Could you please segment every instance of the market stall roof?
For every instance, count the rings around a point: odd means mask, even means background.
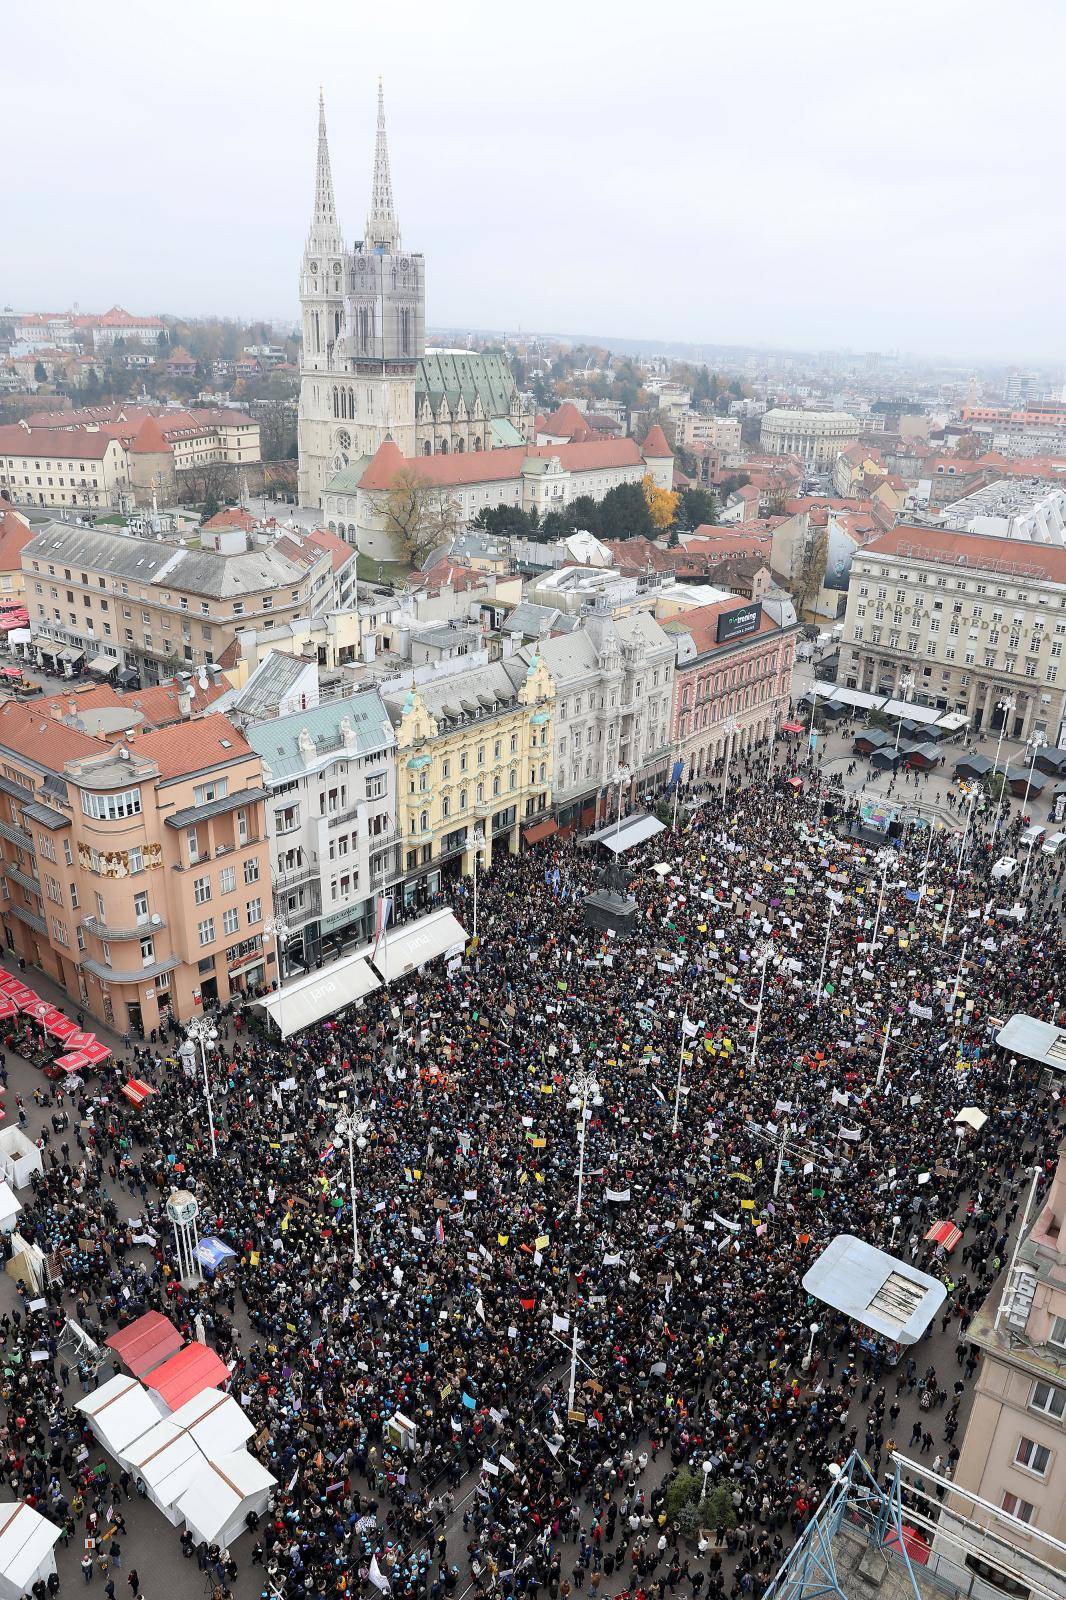
[[[457,946],[464,948],[469,935],[450,909],[444,908],[389,932],[379,942],[376,954],[366,952],[385,983],[392,982]]]
[[[996,1044],[1013,1053],[1062,1071],[1066,1071],[1066,1031],[1023,1012],[1013,1015],[996,1035]]]
[[[992,771],[993,763],[986,757],[979,754],[966,756],[955,763],[954,773],[965,777],[982,778]]]
[[[140,1107],[146,1100],[157,1092],[152,1086],[139,1079],[130,1078],[122,1088],[121,1093],[134,1107]]]
[[[167,1317],[156,1311],[150,1311],[139,1317],[106,1340],[106,1346],[114,1352],[125,1367],[137,1378],[151,1372],[182,1349],[183,1339],[173,1322]]]
[[[228,1453],[219,1459],[205,1463],[181,1498],[178,1508],[195,1537],[212,1542],[245,1503],[270,1490],[277,1481],[258,1460],[243,1449]]]
[[[54,1037],[64,1041],[68,1040],[73,1034],[79,1031],[78,1025],[57,1011],[55,1015],[49,1018],[45,1024],[46,1031]]]
[[[255,1427],[234,1398],[211,1387],[203,1391],[175,1412],[169,1420],[189,1433],[208,1459],[216,1459],[229,1452],[240,1449],[255,1434]]]
[[[17,1594],[28,1593],[42,1565],[47,1561],[62,1530],[23,1501],[0,1503],[0,1575],[1,1593]]]
[[[76,1408],[88,1419],[97,1438],[111,1454],[120,1455],[160,1421],[159,1409],[137,1378],[118,1375],[76,1403]]]
[[[213,1236],[207,1236],[199,1239],[194,1252],[196,1259],[204,1269],[213,1275],[228,1261],[237,1259],[236,1252],[221,1240]]]
[[[953,1120],[957,1124],[963,1124],[970,1127],[974,1131],[980,1131],[988,1119],[986,1114],[976,1107],[963,1107]]]
[[[887,699],[879,709],[883,714],[891,718],[907,720],[915,723],[932,724],[937,722],[941,714],[939,710],[896,699]]]
[[[17,1006],[10,999],[5,996],[0,996],[0,1021],[6,1020],[18,1014]]]
[[[135,1447],[126,1454],[130,1469],[142,1479],[161,1506],[172,1507],[179,1500],[204,1464],[204,1458],[191,1435],[174,1425],[170,1419],[160,1420],[136,1441]]]
[[[54,1059],[56,1064],[66,1072],[78,1072],[90,1064],[89,1057],[78,1051],[68,1051]]]
[[[802,1286],[807,1293],[884,1337],[906,1346],[914,1344],[923,1334],[948,1295],[945,1286],[937,1280],[851,1234],[837,1234],[803,1277]]]
[[[381,982],[368,964],[365,951],[349,954],[326,966],[284,986],[282,990],[262,997],[254,1003],[264,1009],[285,1038],[342,1009],[379,987]]]
[[[962,1238],[962,1232],[953,1222],[945,1220],[938,1220],[931,1225],[924,1237],[925,1242],[934,1242],[942,1246],[946,1253],[950,1254]]]
[[[178,1409],[205,1389],[217,1386],[229,1381],[229,1370],[214,1351],[198,1341],[191,1341],[188,1345],[152,1371],[146,1380],[148,1387],[158,1392],[171,1412]]]
[[[664,825],[656,817],[643,813],[622,820],[621,827],[613,823],[591,835],[589,842],[602,844],[613,854],[620,855],[665,831]]]

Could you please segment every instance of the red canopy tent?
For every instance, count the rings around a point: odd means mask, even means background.
[[[198,1341],[191,1341],[185,1348],[155,1369],[146,1381],[149,1388],[154,1389],[172,1412],[178,1409],[205,1389],[220,1387],[229,1381],[229,1370],[214,1351]]]
[[[51,1024],[58,1020],[63,1020],[62,1014],[55,1006],[48,1002],[42,1001],[39,1007],[31,1014],[35,1020],[41,1024],[47,1031],[51,1031]]]
[[[798,777],[794,777],[788,780],[788,785],[797,790],[802,790],[803,786],[803,780]]]
[[[68,1041],[72,1035],[79,1031],[77,1024],[73,1022],[57,1011],[55,1016],[45,1022],[46,1031],[63,1042]]]
[[[167,1363],[182,1349],[182,1337],[170,1319],[158,1312],[152,1311],[139,1317],[106,1340],[106,1344],[134,1377],[141,1378]]]
[[[805,726],[801,723],[792,721],[781,724],[781,731],[790,734],[796,734],[806,732]]]
[[[82,1050],[87,1045],[95,1041],[95,1035],[87,1031],[77,1029],[64,1040],[69,1048],[75,1050]]]
[[[19,1010],[24,1013],[30,1013],[43,1003],[38,995],[26,987],[23,991],[13,991],[12,996]]]
[[[17,974],[2,972],[0,976],[0,994],[10,994],[16,991],[25,989],[25,986]]]
[[[154,1088],[143,1081],[136,1078],[130,1078],[122,1088],[121,1092],[134,1107],[140,1107],[146,1100],[157,1092]]]
[[[18,1014],[17,1007],[7,996],[0,996],[0,1021],[4,1021]]]
[[[924,1237],[926,1242],[934,1242],[941,1245],[946,1253],[950,1253],[957,1245],[963,1236],[961,1230],[951,1222],[941,1220],[934,1223]]]
[[[107,1059],[112,1053],[109,1047],[97,1040],[94,1036],[90,1036],[89,1041],[78,1046],[79,1051],[84,1055],[89,1063],[97,1065]]]
[[[90,1063],[88,1057],[78,1051],[69,1051],[54,1059],[57,1065],[65,1071],[70,1072],[79,1072]]]

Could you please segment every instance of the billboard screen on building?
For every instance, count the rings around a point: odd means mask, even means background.
[[[756,633],[759,629],[761,617],[761,602],[753,602],[722,614],[718,619],[716,637],[718,643],[726,642]]]

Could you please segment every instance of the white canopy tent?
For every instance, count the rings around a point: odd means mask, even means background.
[[[205,1464],[205,1458],[189,1433],[175,1426],[171,1420],[161,1420],[138,1440],[134,1449],[129,1452],[127,1464],[133,1475],[144,1483],[150,1499],[175,1527],[183,1518],[176,1505]]]
[[[449,908],[444,908],[386,933],[378,943],[376,955],[364,950],[385,983],[390,983],[442,955],[454,946],[465,947],[468,935]]]
[[[43,1162],[40,1148],[28,1138],[19,1127],[13,1125],[0,1130],[0,1172],[11,1188],[21,1188],[30,1183],[33,1172],[43,1172]]]
[[[6,1181],[0,1181],[0,1233],[9,1234],[13,1232],[17,1217],[22,1208],[21,1204],[14,1192]]]
[[[1059,1071],[1066,1071],[1066,1031],[1031,1015],[1018,1013],[1013,1015],[996,1035],[996,1044],[1015,1055],[1039,1062]]]
[[[623,819],[620,827],[614,822],[590,836],[590,842],[599,843],[616,855],[624,853],[665,831],[664,825],[655,817],[645,813]]]
[[[54,1548],[62,1530],[23,1501],[13,1502],[0,1502],[0,1600],[21,1600],[39,1580],[47,1581],[56,1571]]]
[[[205,1389],[172,1414],[169,1420],[189,1433],[199,1448],[208,1459],[220,1458],[226,1454],[240,1449],[255,1433],[255,1427],[234,1398],[215,1389]]]
[[[923,1335],[948,1295],[944,1284],[901,1260],[851,1234],[837,1234],[804,1275],[802,1283],[805,1292],[901,1347],[911,1346]]]
[[[230,1547],[245,1529],[246,1518],[252,1513],[260,1514],[267,1508],[276,1479],[246,1450],[241,1449],[204,1463],[183,1495],[177,1509],[195,1539]]]
[[[124,1464],[129,1464],[131,1452],[138,1453],[138,1441],[160,1421],[160,1410],[145,1387],[134,1377],[118,1375],[78,1401],[75,1407],[85,1416],[94,1435],[102,1447]]]
[[[380,980],[365,958],[366,951],[347,955],[321,969],[285,985],[282,990],[261,998],[255,1002],[265,1010],[285,1038],[352,1004],[380,986]]]

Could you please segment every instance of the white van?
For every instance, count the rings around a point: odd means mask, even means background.
[[[1047,830],[1045,826],[1040,824],[1030,824],[1023,832],[1020,837],[1020,845],[1024,848],[1032,848],[1039,842]]]
[[[991,870],[991,877],[996,881],[1009,879],[1017,870],[1018,864],[1016,858],[1005,856],[998,860]]]
[[[1041,848],[1042,853],[1048,856],[1055,857],[1066,842],[1066,832],[1056,832],[1047,836],[1043,841]]]

